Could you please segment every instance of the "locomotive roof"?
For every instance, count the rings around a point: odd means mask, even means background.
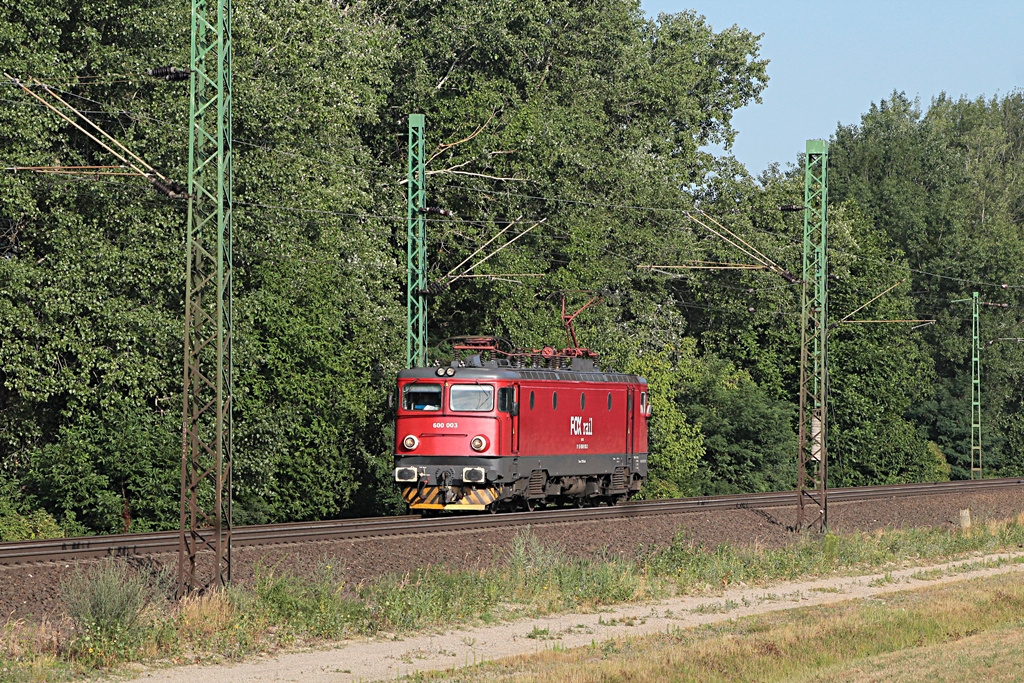
[[[596,382],[647,384],[645,379],[633,374],[601,371],[596,368],[581,371],[568,368],[551,369],[547,368],[519,368],[495,366],[489,367],[456,367],[454,375],[441,377],[436,374],[439,367],[444,368],[449,366],[435,366],[406,369],[399,372],[398,379],[448,380],[455,379],[488,380],[523,380],[527,379],[551,381]]]

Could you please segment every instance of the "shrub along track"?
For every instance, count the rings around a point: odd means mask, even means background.
[[[350,584],[357,584],[386,572],[407,572],[429,564],[444,564],[453,568],[467,568],[497,562],[513,536],[524,527],[544,540],[558,543],[574,554],[608,553],[634,555],[670,542],[679,531],[696,543],[712,546],[716,544],[778,546],[794,541],[789,527],[795,520],[795,495],[792,491],[703,497],[662,501],[638,501],[619,506],[436,518],[396,517],[237,527],[233,531],[233,574],[241,583],[260,573],[287,571],[308,575],[326,558],[346,566]],[[79,562],[119,555],[146,569],[173,568],[177,560],[178,531],[0,543],[0,608],[7,617],[53,616],[60,612],[56,592],[61,578]],[[962,508],[971,508],[976,519],[1006,518],[1024,511],[1024,478],[835,489],[829,490],[829,527],[844,532],[890,527],[954,525]]]

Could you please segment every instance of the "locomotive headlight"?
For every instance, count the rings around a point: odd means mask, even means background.
[[[436,371],[436,375],[440,377],[441,377],[445,376],[446,370],[446,368],[442,367],[438,367]]]
[[[445,369],[445,372],[446,376],[454,376],[455,372],[456,372],[454,367],[449,367]]]
[[[488,445],[488,440],[483,436],[478,435],[473,437],[470,443],[471,448],[475,451],[480,452],[486,449]]]
[[[419,444],[419,439],[413,435],[407,435],[402,442],[404,448],[411,451],[416,449]]]

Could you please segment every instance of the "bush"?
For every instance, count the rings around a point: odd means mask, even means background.
[[[93,664],[108,664],[131,657],[145,637],[149,621],[144,616],[147,608],[162,592],[151,582],[149,577],[131,569],[122,561],[108,559],[89,567],[79,568],[66,580],[61,583],[60,594],[65,608],[75,627],[76,634],[69,647],[73,654]]]
[[[23,514],[10,510],[0,510],[0,542],[8,542],[37,539],[59,538],[64,535],[60,526],[54,518],[43,510],[37,510],[28,514]]]

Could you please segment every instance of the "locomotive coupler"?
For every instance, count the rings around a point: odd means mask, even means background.
[[[456,502],[461,497],[459,491],[453,489],[450,482],[454,474],[449,470],[444,470],[438,473],[437,478],[440,492],[443,498],[444,505]]]

